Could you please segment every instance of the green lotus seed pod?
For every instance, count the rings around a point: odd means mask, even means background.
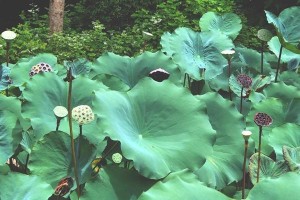
[[[231,49],[227,49],[229,50],[225,50],[221,51],[221,53],[227,60],[231,60],[234,54],[235,54],[235,50]]]
[[[53,110],[53,111],[56,116],[57,117],[62,118],[66,116],[67,116],[68,112],[68,111],[65,107],[61,106],[56,106]]]
[[[87,105],[81,105],[74,108],[73,107],[72,114],[72,118],[80,124],[78,125],[82,125],[87,124],[93,121],[94,119],[94,113],[93,113],[91,108]]]
[[[16,34],[15,32],[11,31],[5,31],[1,33],[1,37],[4,39],[10,41],[8,40],[12,40],[15,39],[17,35]]]
[[[114,153],[112,156],[112,158],[113,162],[118,164],[121,163],[122,159],[122,155],[119,153]]]
[[[260,29],[257,34],[257,37],[261,40],[265,42],[267,42],[271,39],[273,35],[272,34],[269,30],[265,29]]]

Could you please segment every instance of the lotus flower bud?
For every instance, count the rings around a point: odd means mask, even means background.
[[[88,124],[94,120],[94,113],[93,113],[91,108],[87,105],[81,105],[74,108],[73,107],[72,114],[72,118],[76,120],[79,124],[80,125]]]

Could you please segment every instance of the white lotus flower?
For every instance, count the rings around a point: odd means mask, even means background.
[[[11,31],[5,31],[1,33],[1,37],[6,40],[11,40],[15,39],[17,35],[16,34],[15,32]]]

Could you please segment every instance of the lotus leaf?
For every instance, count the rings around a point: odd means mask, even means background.
[[[300,55],[298,54],[296,54],[289,50],[285,48],[282,49],[281,60],[282,62],[287,63],[292,60],[300,61]],[[281,45],[279,40],[277,36],[275,36],[268,42],[269,48],[277,57],[279,57],[280,47]]]
[[[129,200],[138,198],[142,192],[150,188],[155,182],[155,181],[146,178],[138,174],[135,170],[131,169],[131,170],[114,166],[107,166],[100,170],[99,175],[98,175],[90,181],[86,183],[84,192],[80,199],[85,200],[98,199],[121,200]],[[74,191],[71,199],[77,200],[77,197]]]
[[[33,147],[32,152],[30,158],[29,167],[32,174],[37,175],[41,177],[54,188],[60,180],[68,176],[74,177],[71,148],[70,138],[68,134],[60,131],[55,131],[47,134]],[[80,152],[77,156],[78,162],[78,167],[79,179],[80,183],[85,183],[89,179],[92,172],[91,162],[92,162],[96,155],[96,147],[88,142],[85,138],[81,138],[80,145]],[[75,146],[78,142],[78,139],[75,140]]]
[[[162,178],[172,171],[177,171],[184,168],[188,168],[195,169],[200,167],[204,164],[206,155],[211,154],[213,139],[215,133],[211,126],[205,113],[205,108],[204,104],[200,102],[184,88],[173,85],[170,81],[156,82],[147,77],[139,83],[131,90],[126,93],[116,92],[117,91],[96,92],[93,104],[96,113],[101,118],[102,125],[104,128],[104,133],[109,135],[111,139],[120,141],[123,154],[128,160],[133,160],[135,168],[144,176],[154,179]]]
[[[45,63],[49,64],[55,72],[57,72],[59,68],[57,63],[57,59],[54,55],[46,53],[42,54],[39,54],[36,56],[31,57],[27,58],[20,59],[16,65],[12,68],[10,76],[13,82],[12,85],[18,87],[22,85],[30,80],[30,76],[29,74],[32,67],[42,62]]]
[[[288,198],[290,200],[298,200],[300,195],[299,184],[300,180],[300,176],[298,174],[291,172],[289,172],[285,174],[276,179],[269,179],[262,181],[255,185],[255,187],[251,190],[250,191],[246,200],[260,200],[265,199],[280,200]]]
[[[0,103],[1,101],[0,108],[0,165],[5,163],[9,157],[13,155],[15,149],[16,149],[22,138],[20,131],[22,131],[22,128],[20,122],[24,122],[23,125],[25,126],[25,122],[21,117],[21,105],[17,98],[13,97],[8,97],[0,95]]]
[[[300,173],[300,147],[295,148],[291,148],[286,146],[283,146],[282,151],[283,151],[283,155],[284,159],[289,167],[291,171],[296,171],[294,172]]]
[[[115,76],[121,80],[131,88],[135,86],[139,80],[143,78],[148,76],[150,72],[156,69],[161,68],[167,71],[170,75],[170,80],[177,82],[180,80],[180,73],[177,67],[168,56],[165,55],[161,52],[152,53],[150,52],[146,52],[136,57],[130,58],[132,57],[117,55],[113,53],[108,53],[104,54],[95,61],[92,66],[91,77],[94,77],[99,74],[106,74]]]
[[[277,34],[281,40],[281,44],[290,50],[294,52],[299,54],[300,53],[300,49],[296,47],[300,40],[300,26],[299,19],[298,21],[300,11],[300,7],[295,6],[293,7],[287,8],[282,11],[277,18],[277,16],[276,16],[272,13],[268,11],[265,11],[267,19],[267,21],[275,26],[277,33]]]
[[[62,106],[67,107],[67,98],[68,84],[55,74],[53,73],[45,73],[38,76],[34,76],[27,84],[23,94],[27,102],[22,107],[24,118],[29,118],[31,121],[31,125],[37,134],[37,138],[41,138],[45,134],[56,129],[56,120],[53,110],[56,106]],[[81,105],[89,105],[91,108],[92,95],[93,91],[106,87],[102,84],[96,81],[91,80],[85,77],[80,76],[73,81],[72,108]],[[91,142],[103,141],[105,135],[95,134],[100,131],[97,125],[99,120],[99,119],[83,127],[83,134],[87,136]],[[68,121],[66,117],[61,120],[59,130],[69,133]],[[73,120],[74,133],[79,134],[79,125]]]
[[[221,32],[221,33],[226,35],[233,40],[237,37],[239,33],[242,28],[241,20],[239,16],[233,13],[227,13],[220,15],[216,13],[212,12],[207,12],[200,18],[199,25],[201,29],[201,31],[212,31]]]
[[[0,91],[2,91],[6,89],[7,89],[8,86],[12,83],[10,77],[9,77],[11,69],[3,64],[1,65],[0,66]]]
[[[300,138],[299,134],[300,130],[300,126],[296,124],[288,123],[281,126],[275,127],[272,131],[270,135],[270,138],[269,143],[274,149],[276,154],[276,158],[279,159],[283,159],[282,148],[283,146],[294,147],[292,148],[300,147]]]
[[[172,173],[162,180],[158,182],[147,191],[142,194],[137,200],[155,200],[159,199],[170,200],[180,200],[184,199],[203,200],[203,199],[208,200],[230,200],[230,198],[219,192],[211,188],[207,187],[201,182],[197,178],[196,176],[187,170],[183,170],[183,171]]]
[[[198,97],[200,101],[205,103],[207,108],[207,113],[209,117],[209,120],[213,128],[217,133],[213,147],[213,153],[207,156],[205,164],[199,169],[195,171],[195,173],[201,181],[207,184],[208,186],[220,189],[232,182],[240,180],[242,175],[240,171],[242,167],[244,142],[243,138],[241,134],[243,129],[242,115],[238,112],[233,103],[225,99],[216,93],[206,93],[206,94]],[[230,148],[226,147],[230,146]]]
[[[53,191],[52,187],[47,183],[41,180],[40,177],[34,175],[30,175],[30,176],[22,174],[16,173],[10,173],[7,175],[0,175],[0,183],[1,187],[0,194],[0,199],[3,200],[18,200],[25,199],[36,200],[47,199],[52,195]]]
[[[289,169],[285,162],[285,161],[282,160],[275,162],[270,158],[262,154],[261,153],[260,172],[259,181],[263,181],[270,178],[274,179],[279,177],[289,171]],[[258,159],[258,153],[254,153],[250,158],[249,165],[249,170],[251,182],[255,185],[257,180]]]
[[[226,49],[230,49],[234,47],[232,41],[226,36],[220,33],[210,32],[195,32],[188,28],[177,28],[174,33],[170,34],[165,34],[161,39],[162,51],[165,52],[174,59],[174,62],[179,65],[179,67],[183,73],[189,74],[193,79],[198,80],[203,79],[200,74],[200,69],[205,69],[205,75],[204,79],[210,80],[214,78],[223,72],[223,68],[227,65],[226,59],[222,56],[220,52]]]

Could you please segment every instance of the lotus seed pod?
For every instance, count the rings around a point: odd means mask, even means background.
[[[53,110],[53,111],[56,116],[57,117],[62,118],[66,116],[67,116],[68,112],[68,111],[65,107],[61,106],[56,106]]]
[[[258,38],[263,41],[266,42],[267,42],[272,38],[272,34],[269,30],[265,29],[260,29],[257,33]]]
[[[112,158],[113,162],[118,164],[121,163],[122,159],[122,155],[119,153],[114,153],[112,156]]]
[[[52,71],[52,67],[49,64],[45,63],[42,63],[44,62],[38,64],[34,66],[33,65],[29,73],[30,78],[31,77],[41,72],[50,72]]]
[[[1,37],[6,40],[11,40],[15,39],[17,35],[16,34],[15,32],[11,31],[5,31],[1,33]]]
[[[254,117],[254,122],[259,126],[270,126],[272,123],[272,119],[268,114],[264,113],[256,113]]]
[[[237,76],[237,81],[243,86],[241,87],[248,88],[252,85],[252,78],[245,74],[241,74]]]
[[[235,50],[231,49],[227,49],[229,50],[224,50],[220,53],[228,60],[232,60],[231,59],[235,53]]]
[[[243,132],[242,130],[242,134],[245,140],[247,141],[252,134],[252,132],[248,130],[244,130]]]
[[[72,114],[72,118],[76,120],[79,124],[80,125],[88,124],[94,120],[94,113],[93,113],[91,108],[87,105],[81,105],[74,108],[73,107]]]

